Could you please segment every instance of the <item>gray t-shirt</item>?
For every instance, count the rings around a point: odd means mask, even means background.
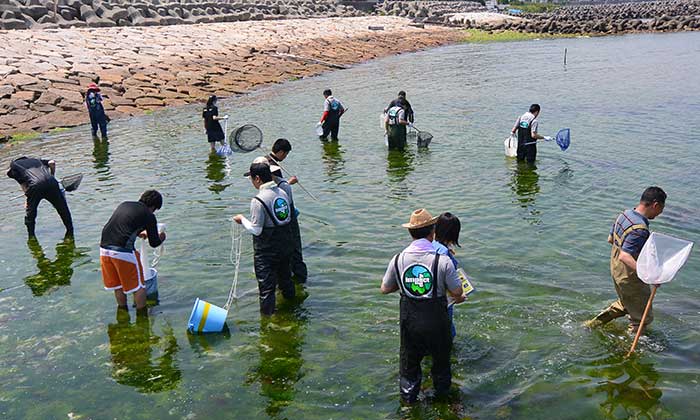
[[[256,197],[263,201],[269,211],[275,219],[274,222],[259,200],[255,199],[251,200],[251,222],[253,226],[260,226],[266,228],[288,224],[291,220],[291,200],[282,188],[279,188],[275,182],[271,181],[261,186]]]
[[[415,242],[398,255],[398,271],[401,278],[397,278],[394,261],[396,257],[392,258],[388,266],[382,282],[385,287],[393,288],[397,287],[410,297],[417,299],[432,298],[434,273],[430,272],[436,255],[434,251],[420,252],[414,246]],[[438,297],[446,296],[445,289],[452,290],[460,290],[462,286],[453,264],[448,257],[442,256],[438,263],[438,281],[436,287]],[[432,248],[432,244],[426,240],[428,246]]]
[[[399,125],[400,120],[405,120],[405,110],[400,107],[397,106],[390,108],[388,112],[388,124],[391,125]]]
[[[273,175],[273,180],[277,183],[279,188],[283,190],[287,195],[289,197],[290,201],[291,204],[294,205],[294,200],[293,196],[292,187],[285,178]]]
[[[514,128],[515,132],[519,126],[520,127],[521,123],[525,123],[530,126],[531,131],[531,135],[535,135],[538,131],[538,122],[535,116],[531,112],[527,112],[517,119]]]

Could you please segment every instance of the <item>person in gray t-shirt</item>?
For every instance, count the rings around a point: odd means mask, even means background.
[[[294,247],[290,221],[291,223],[293,209],[290,198],[275,182],[270,171],[270,166],[266,163],[253,163],[245,175],[249,176],[254,187],[260,191],[251,201],[251,216],[250,220],[241,214],[234,216],[233,221],[243,225],[245,229],[254,235],[254,268],[259,287],[260,310],[263,315],[272,315],[275,310],[275,291],[278,286],[286,299],[293,299],[295,295],[295,288],[291,279],[290,260]]]
[[[422,378],[420,365],[424,356],[432,356],[433,363],[431,373],[435,389],[437,395],[445,395],[449,390],[451,383],[450,357],[452,341],[446,296],[449,293],[457,303],[464,301],[463,289],[453,264],[449,258],[437,254],[432,245],[436,220],[426,209],[419,209],[412,213],[409,223],[404,224],[414,240],[411,245],[393,258],[389,264],[381,285],[381,292],[385,294],[399,291],[401,295],[400,304],[400,391],[402,399],[409,404],[417,400]]]
[[[538,133],[538,123],[537,119],[540,113],[540,104],[532,104],[528,112],[519,117],[511,131],[512,135],[517,133],[518,138],[517,157],[517,161],[526,161],[531,164],[535,162],[537,150],[536,145],[537,140],[546,139],[551,139],[543,136]]]

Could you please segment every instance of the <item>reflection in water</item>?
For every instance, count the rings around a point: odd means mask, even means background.
[[[535,207],[535,197],[540,191],[540,187],[538,183],[539,179],[536,166],[523,162],[518,162],[512,177],[511,186],[512,191],[516,194],[516,198],[521,208],[529,210],[529,217],[524,218],[533,224],[538,224],[542,221],[539,218],[539,212]]]
[[[231,335],[228,325],[225,322],[223,330],[221,333],[213,334],[194,334],[188,331],[187,334],[188,341],[191,347],[196,354],[201,356],[209,352],[213,349],[220,343],[224,343],[230,339]]]
[[[93,157],[94,167],[99,174],[108,174],[110,169],[109,164],[109,141],[97,138],[93,140],[94,145],[93,152]]]
[[[328,181],[335,181],[345,176],[344,168],[345,164],[342,147],[338,141],[322,141],[323,153],[322,157],[327,176]]]
[[[116,316],[116,323],[108,325],[108,333],[112,358],[112,376],[116,382],[136,388],[141,393],[155,393],[175,389],[181,380],[181,373],[176,363],[175,357],[179,348],[171,326],[164,327],[165,336],[162,338],[152,334],[149,318],[146,314],[137,313],[135,323],[131,324],[128,309],[118,308]],[[152,361],[152,352],[157,352],[157,357]]]
[[[247,379],[248,384],[259,380],[261,387],[261,394],[269,400],[265,410],[268,416],[273,418],[278,416],[282,410],[295,399],[295,384],[303,377],[302,368],[304,361],[302,357],[303,335],[307,320],[306,315],[298,306],[307,295],[305,291],[299,292],[302,288],[300,285],[297,289],[297,302],[282,302],[273,316],[261,318],[259,355],[260,354],[259,364]]]
[[[406,198],[411,192],[412,189],[402,183],[406,178],[414,169],[413,165],[414,155],[407,147],[403,150],[388,150],[387,161],[387,173],[389,181],[394,184],[399,184],[390,186],[393,194],[392,195],[399,198]]]
[[[206,167],[207,174],[206,178],[214,182],[209,186],[209,190],[217,194],[225,190],[225,189],[232,184],[221,184],[220,182],[224,180],[228,172],[227,162],[226,158],[215,153],[210,153],[207,162],[207,169]]]
[[[24,280],[25,284],[30,288],[35,296],[41,296],[54,287],[69,285],[73,272],[73,263],[77,258],[86,256],[86,249],[76,248],[74,238],[66,238],[61,242],[57,243],[55,260],[52,261],[47,258],[42,247],[36,238],[30,238],[27,243],[29,249],[36,262],[38,273],[27,277]]]
[[[660,377],[659,373],[655,370],[652,363],[642,363],[636,358],[629,359],[616,355],[597,362],[602,365],[588,374],[593,377],[605,379],[594,388],[594,392],[598,394],[605,394],[606,398],[600,405],[605,418],[612,419],[643,418],[671,418],[670,414],[660,403],[662,392],[660,388],[656,385]]]

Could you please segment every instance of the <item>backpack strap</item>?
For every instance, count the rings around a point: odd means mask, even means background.
[[[438,288],[438,275],[439,261],[441,256],[442,255],[436,252],[435,254],[435,258],[433,262],[431,270],[434,277],[434,287],[432,293],[432,298],[437,300],[438,296],[437,290]]]
[[[279,224],[269,208],[266,205],[259,197],[255,196],[254,199],[258,201],[263,207],[275,226],[279,226]]]

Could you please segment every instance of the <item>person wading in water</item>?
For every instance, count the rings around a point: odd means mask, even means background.
[[[448,292],[459,303],[465,300],[461,283],[453,264],[448,257],[436,253],[432,244],[435,234],[435,224],[437,219],[424,209],[417,209],[411,215],[408,223],[401,225],[408,229],[413,241],[410,245],[390,261],[381,284],[381,293],[386,294],[399,290],[401,296],[400,301],[400,392],[402,400],[408,404],[417,401],[422,379],[421,362],[424,356],[432,356],[432,367],[431,372],[436,396],[446,396],[451,385],[450,355],[452,347],[452,337],[446,297]]]
[[[525,161],[530,164],[534,163],[536,158],[537,150],[536,142],[543,139],[548,140],[552,139],[538,134],[538,123],[537,119],[540,113],[540,105],[536,104],[532,104],[528,112],[519,117],[511,131],[512,135],[517,132],[518,141],[517,150],[517,160],[520,162]]]

